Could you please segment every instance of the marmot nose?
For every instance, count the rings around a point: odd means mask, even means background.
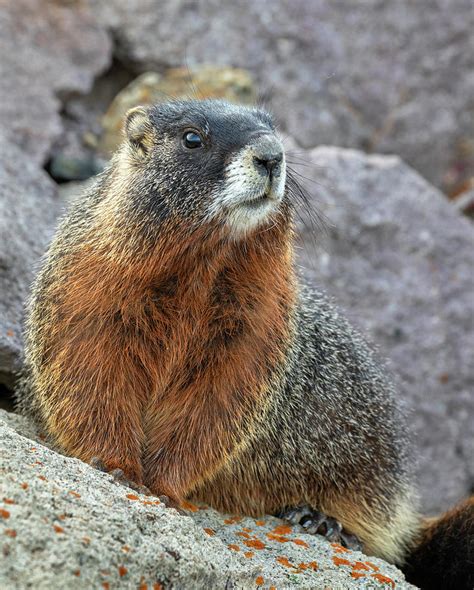
[[[275,152],[277,153],[255,155],[253,158],[254,164],[258,171],[262,171],[271,176],[272,176],[275,170],[280,164],[283,158],[283,152]]]

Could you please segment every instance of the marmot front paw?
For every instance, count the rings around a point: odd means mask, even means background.
[[[346,548],[353,550],[362,550],[362,545],[357,536],[350,533],[345,530],[340,522],[333,518],[328,516],[321,512],[312,509],[308,506],[299,506],[297,507],[285,509],[276,516],[288,521],[292,524],[299,524],[310,534],[320,534],[330,541],[339,543]]]

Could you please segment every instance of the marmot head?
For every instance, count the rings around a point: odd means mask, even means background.
[[[125,180],[130,188],[127,192],[135,212],[145,212],[147,220],[158,223],[171,219],[192,229],[207,223],[225,230],[235,238],[245,235],[257,228],[275,223],[275,217],[281,214],[285,193],[286,171],[284,150],[269,114],[260,109],[243,107],[216,100],[175,101],[146,108],[136,107],[128,112],[125,123],[126,139],[118,155],[120,168],[126,168]]]

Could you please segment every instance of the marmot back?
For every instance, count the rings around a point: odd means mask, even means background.
[[[145,109],[138,107],[127,114],[124,143],[94,187],[74,205],[61,223],[34,285],[28,309],[25,370],[19,394],[19,407],[33,414],[64,452],[112,470],[120,467],[130,481],[148,486],[154,494],[166,494],[175,504],[190,496],[224,510],[252,515],[277,513],[350,548],[359,548],[400,564],[417,544],[417,563],[423,563],[423,528],[416,510],[405,427],[386,373],[358,334],[321,295],[299,286],[293,263],[293,201],[287,178],[284,150],[270,116],[262,110],[234,106],[221,101],[178,101]]]

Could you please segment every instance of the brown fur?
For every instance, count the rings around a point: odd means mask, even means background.
[[[145,257],[141,252],[124,262],[110,255],[111,244],[105,239],[101,250],[92,249],[87,241],[66,259],[63,280],[53,284],[49,296],[59,301],[48,337],[46,382],[41,389],[48,428],[66,451],[86,461],[98,454],[109,469],[120,467],[137,483],[145,482],[154,492],[167,495],[178,501],[186,496],[190,489],[214,472],[238,450],[242,431],[251,428],[252,417],[265,403],[267,378],[277,363],[282,361],[282,344],[289,341],[288,320],[294,297],[291,253],[284,245],[290,241],[281,234],[290,231],[287,223],[258,234],[241,249],[228,240],[217,248],[215,232],[196,232],[192,239],[180,240],[176,231],[167,233]]]

